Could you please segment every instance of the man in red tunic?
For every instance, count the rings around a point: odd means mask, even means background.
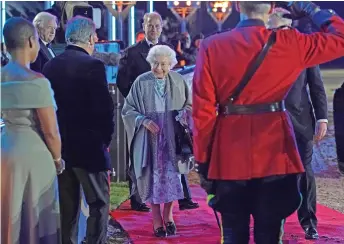
[[[306,36],[293,29],[275,29],[276,40],[263,61],[242,92],[233,103],[229,104],[228,100],[250,66],[269,39],[273,31],[264,28],[274,7],[273,2],[258,1],[254,2],[237,2],[237,8],[241,15],[241,20],[235,29],[209,37],[202,42],[197,60],[193,83],[194,154],[201,178],[209,193],[215,193],[214,208],[222,214],[222,243],[248,244],[250,215],[253,215],[255,227],[254,231],[256,244],[275,244],[279,242],[284,219],[297,209],[301,201],[297,181],[298,175],[304,171],[296,146],[292,125],[289,117],[285,110],[283,101],[294,82],[304,69],[344,56],[344,21],[331,10],[322,10],[312,2],[289,2],[289,8],[294,18],[308,17],[323,31]]]

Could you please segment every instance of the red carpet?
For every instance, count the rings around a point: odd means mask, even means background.
[[[155,238],[152,233],[152,221],[150,213],[142,213],[130,211],[130,207],[129,202],[123,203],[119,209],[112,212],[112,216],[115,217],[129,234],[134,244],[193,244],[216,244],[220,243],[220,232],[214,215],[212,211],[206,204],[204,191],[198,186],[192,186],[193,200],[200,204],[200,208],[196,210],[184,211],[179,211],[177,202],[175,205],[175,220],[178,230],[177,236],[160,239]],[[325,243],[327,244],[344,243],[344,215],[338,212],[318,204],[318,216],[319,224],[318,228],[320,239],[316,241],[305,241],[303,231],[300,227],[296,215],[291,216],[287,221],[285,228],[284,243],[295,244],[301,244],[310,243],[321,244]]]

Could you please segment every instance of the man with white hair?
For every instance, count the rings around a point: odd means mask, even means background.
[[[144,16],[143,29],[145,33],[145,39],[127,48],[124,52],[119,64],[118,73],[116,83],[119,90],[124,97],[128,95],[133,83],[138,76],[151,70],[150,64],[146,60],[150,48],[157,44],[162,45],[169,45],[160,41],[159,40],[162,30],[162,18],[159,13],[155,12],[147,13]],[[187,175],[182,175],[181,177],[183,188],[185,198],[178,201],[180,210],[195,209],[199,207],[199,205],[192,201],[191,194],[188,184]],[[143,203],[138,194],[131,194],[130,200],[132,209],[138,211],[150,211],[149,207]],[[129,176],[129,182],[130,192],[132,189],[132,180]]]
[[[286,106],[293,124],[298,149],[305,171],[300,178],[300,190],[303,197],[301,206],[298,210],[298,218],[301,225],[305,232],[305,239],[318,239],[316,209],[316,185],[314,173],[311,165],[313,152],[313,135],[316,130],[315,141],[320,141],[326,135],[328,119],[327,110],[327,99],[325,90],[321,75],[319,66],[315,66],[306,69],[302,72],[289,92],[285,100]],[[268,24],[268,28],[290,28],[292,24],[292,19],[288,18],[291,14],[286,10],[278,8],[271,15]]]
[[[215,210],[221,213],[222,221],[222,243],[240,244],[249,243],[250,229],[250,215],[254,220],[254,239],[256,244],[276,244],[282,242],[283,226],[286,218],[296,211],[301,202],[298,181],[299,175],[305,171],[298,150],[290,118],[285,108],[285,98],[301,72],[307,68],[344,56],[344,21],[331,10],[322,10],[314,3],[307,1],[286,2],[292,18],[296,19],[306,16],[323,31],[309,35],[305,35],[292,28],[272,30],[265,28],[276,3],[268,1],[238,1],[236,6],[241,15],[241,20],[235,28],[229,31],[212,36],[203,40],[198,54],[193,83],[194,154],[202,184],[211,198],[210,203]]]
[[[30,65],[31,69],[37,72],[41,73],[45,64],[50,60],[56,56],[54,52],[50,46],[51,42],[54,40],[56,32],[57,26],[57,17],[47,12],[40,12],[34,17],[33,23],[38,33],[40,40],[39,39],[40,45],[40,50],[37,58],[35,62]]]
[[[86,243],[91,244],[102,244],[106,243],[109,207],[109,193],[108,170],[110,170],[110,158],[108,150],[114,130],[114,105],[109,93],[104,64],[99,60],[91,56],[97,39],[94,21],[84,17],[77,16],[68,21],[65,33],[65,37],[67,44],[66,50],[61,54],[48,62],[44,67],[43,73],[50,81],[55,94],[55,99],[58,107],[57,114],[62,143],[62,156],[66,162],[66,170],[58,177],[61,214],[62,244],[77,244],[78,219],[80,210],[80,186],[81,184],[89,210],[89,216],[87,220]]]

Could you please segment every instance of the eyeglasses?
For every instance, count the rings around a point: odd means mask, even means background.
[[[153,64],[156,69],[157,67],[161,66],[161,68],[166,68],[170,66],[171,65],[167,63],[163,63],[155,62]]]

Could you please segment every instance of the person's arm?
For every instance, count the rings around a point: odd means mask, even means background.
[[[130,65],[129,52],[127,48],[123,53],[123,54],[119,62],[118,73],[117,72],[116,84],[119,90],[124,97],[125,97],[129,94],[130,88],[130,73],[129,73],[131,68]]]
[[[120,58],[121,58],[121,54],[117,53],[109,52],[100,52],[94,51],[92,55],[94,57],[102,61],[105,65],[110,66],[118,66]]]
[[[310,34],[302,34],[294,30],[296,37],[295,41],[298,48],[301,66],[307,68],[333,60],[344,56],[344,20],[330,10],[321,10],[318,6],[311,2],[301,1],[295,1],[292,6],[297,10],[298,14],[302,14],[308,16],[312,21],[316,25],[321,29],[321,32]]]
[[[36,109],[38,118],[40,123],[42,133],[46,144],[53,157],[54,161],[60,161],[61,159],[61,140],[57,122],[57,118],[56,116],[55,109],[52,105],[51,107],[40,108]]]
[[[112,139],[112,135],[114,131],[114,124],[113,120],[114,116],[114,104],[108,89],[108,83],[106,77],[106,73],[104,64],[100,60],[96,60],[90,65],[91,69],[87,76],[87,84],[89,91],[89,97],[91,106],[90,111],[94,120],[94,130],[99,132],[102,136],[103,142],[108,147]]]
[[[328,122],[328,117],[327,98],[326,93],[321,75],[320,67],[319,66],[315,66],[307,69],[307,82],[309,86],[309,90],[312,103],[314,110],[315,116],[319,123],[320,122]]]
[[[194,127],[193,126],[194,148],[194,152],[195,160],[201,163],[205,163],[210,160],[209,156],[212,136],[214,132],[214,128],[216,119],[216,100],[215,89],[211,75],[208,56],[204,41],[201,45],[197,58],[192,87],[192,111]]]

